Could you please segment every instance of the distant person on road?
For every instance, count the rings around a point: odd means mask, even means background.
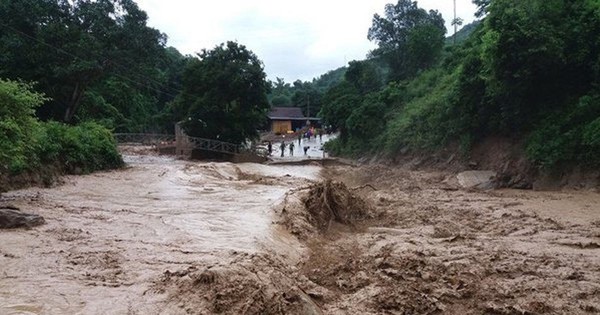
[[[303,147],[304,153],[305,157],[307,154],[307,152],[310,147],[311,146],[305,146]]]
[[[302,134],[301,130],[298,134],[298,138],[299,146],[301,145]]]
[[[284,141],[282,141],[280,145],[281,153],[281,157],[284,157],[284,151],[286,146]]]
[[[289,145],[290,156],[293,156],[294,145],[293,140]]]
[[[270,141],[268,141],[268,147],[267,145],[268,149],[268,153],[270,157],[272,154],[272,142]]]
[[[318,133],[321,144],[322,143],[322,139],[323,133],[322,129],[318,129]]]

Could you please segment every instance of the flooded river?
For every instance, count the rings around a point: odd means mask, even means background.
[[[28,230],[4,230],[0,232],[0,314],[332,314],[600,314],[600,194],[590,191],[541,192],[509,190],[481,191],[461,188],[454,173],[416,171],[374,164],[355,167],[342,165],[305,166],[190,162],[155,156],[126,155],[127,169],[66,178],[63,185],[49,189],[36,188],[3,194],[0,203],[44,216],[47,224]],[[362,210],[373,219],[329,222],[324,229],[318,220],[335,209],[341,218],[358,218],[353,215]],[[284,156],[277,161],[297,163],[297,157]],[[346,202],[362,205],[355,212]],[[321,176],[337,182],[326,185]]]
[[[162,156],[125,156],[128,168],[118,171],[66,178],[66,184],[50,189],[35,188],[7,193],[2,197],[4,202],[45,217],[47,224],[31,230],[7,230],[0,234],[0,314],[129,314],[160,313],[160,295],[150,294],[151,282],[167,270],[174,270],[191,263],[201,261],[205,264],[227,260],[231,253],[247,252],[251,253],[278,246],[290,251],[296,250],[293,239],[272,228],[272,209],[291,188],[298,187],[318,178],[319,166],[272,166],[253,164],[209,163],[181,161]]]

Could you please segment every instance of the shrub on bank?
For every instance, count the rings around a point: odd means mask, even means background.
[[[75,126],[70,126],[56,122],[42,123],[44,131],[42,137],[40,149],[40,155],[44,164],[59,163],[65,172],[78,174],[83,173],[87,173],[99,170],[115,168],[122,166],[123,162],[120,155],[117,150],[117,145],[110,131],[98,124],[93,122],[88,122]]]
[[[527,153],[529,158],[543,169],[550,169],[557,166],[567,166],[572,163],[592,167],[600,167],[600,94],[582,96],[575,105],[559,110],[542,120],[532,132],[527,145]]]
[[[117,150],[116,143],[112,136],[111,132],[97,123],[89,122],[76,126],[70,126],[56,122],[39,122],[35,116],[35,109],[47,100],[43,95],[35,92],[30,84],[0,79],[0,173],[9,176],[15,176],[26,172],[35,173],[43,172],[42,167],[51,165],[66,173],[86,173],[98,170],[114,168],[122,166],[123,162]]]
[[[39,132],[40,127],[39,123],[35,117],[35,109],[43,103],[46,99],[43,95],[34,92],[30,84],[0,79],[0,172],[5,173],[16,174],[24,171],[28,169],[32,166],[37,166],[36,152],[38,145],[36,136]]]

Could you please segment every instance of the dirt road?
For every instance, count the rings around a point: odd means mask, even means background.
[[[1,201],[44,216],[48,224],[31,230],[7,230],[0,233],[0,314],[445,314],[591,314],[600,312],[600,195],[591,192],[471,191],[460,189],[453,174],[411,171],[380,166],[349,167],[277,166],[246,164],[185,162],[154,156],[128,156],[129,169],[66,179],[65,185],[50,189],[31,189],[4,194]],[[339,199],[359,205],[364,216],[346,216],[345,224],[318,220],[314,209],[306,210],[305,200],[323,200],[328,207]],[[321,177],[340,181],[350,188],[343,194],[310,196]]]

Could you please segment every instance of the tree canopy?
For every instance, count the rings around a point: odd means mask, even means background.
[[[263,68],[263,64],[258,57],[244,46],[232,41],[220,45],[211,50],[204,50],[198,55],[199,59],[193,59],[185,70],[183,80],[183,90],[174,103],[175,112],[183,122],[183,127],[190,136],[194,136],[220,140],[239,144],[258,136],[258,128],[264,122],[269,106],[267,98],[269,87]]]
[[[446,31],[444,20],[439,12],[432,10],[428,12],[418,7],[416,1],[406,0],[400,0],[395,4],[386,4],[384,17],[374,14],[372,25],[368,33],[368,39],[377,43],[378,47],[371,55],[384,58],[388,63],[391,69],[390,80],[400,80],[408,78],[432,66],[440,55],[444,44],[444,35]]]
[[[41,119],[55,119],[72,122],[81,114],[83,119],[93,118],[107,121],[111,127],[128,128],[128,125],[140,125],[137,130],[149,128],[151,116],[161,111],[165,107],[156,100],[164,97],[163,91],[168,90],[168,77],[163,74],[166,69],[161,68],[161,62],[167,58],[165,49],[166,35],[146,25],[148,17],[132,0],[47,0],[41,1],[25,0],[20,1],[0,1],[0,77],[37,82],[37,88],[53,99],[41,106],[38,112]]]
[[[600,4],[596,1],[540,0],[521,1],[507,0],[474,0],[484,21],[472,25],[462,36],[467,37],[454,45],[451,40],[441,52],[438,37],[427,35],[442,31],[443,19],[436,13],[418,9],[416,2],[401,0],[394,4],[387,4],[384,17],[375,15],[368,37],[380,45],[366,62],[351,63],[343,81],[325,94],[321,115],[325,121],[339,127],[342,136],[329,147],[339,153],[354,154],[368,152],[394,154],[411,150],[435,150],[451,143],[458,144],[467,153],[472,145],[488,137],[498,136],[522,140],[529,159],[542,168],[551,169],[567,165],[600,165],[600,101],[600,61],[598,57],[600,50]],[[382,74],[374,75],[364,66],[386,60],[390,75],[387,85],[371,88],[364,88]],[[423,61],[410,57],[415,55]],[[440,62],[429,62],[438,58]]]
[[[330,71],[311,81],[286,82],[280,78],[268,83],[261,61],[243,45],[228,42],[194,56],[183,56],[175,48],[165,47],[166,35],[147,25],[148,16],[131,0],[42,0],[0,1],[0,76],[5,90],[19,86],[20,91],[33,90],[47,96],[35,109],[39,120],[62,120],[71,124],[94,121],[119,132],[172,132],[174,122],[181,121],[190,135],[241,143],[256,136],[270,106],[297,106],[308,116],[320,115],[325,123],[338,127],[342,135],[332,144],[345,153],[384,152],[391,154],[408,150],[432,150],[455,141],[467,152],[471,145],[486,137],[499,136],[523,139],[529,159],[543,167],[574,163],[600,165],[600,101],[600,39],[600,5],[598,1],[538,0],[473,0],[482,20],[469,25],[451,40],[445,40],[444,20],[439,12],[420,9],[416,1],[402,0],[386,5],[384,15],[374,15],[367,37],[379,46],[363,60],[350,62],[347,66]],[[28,118],[19,123],[4,119],[5,136],[24,134],[23,138],[42,139],[18,126],[34,120]],[[38,130],[60,135],[72,132],[52,124]],[[101,130],[90,124],[88,132]],[[17,136],[5,141],[19,142]]]

